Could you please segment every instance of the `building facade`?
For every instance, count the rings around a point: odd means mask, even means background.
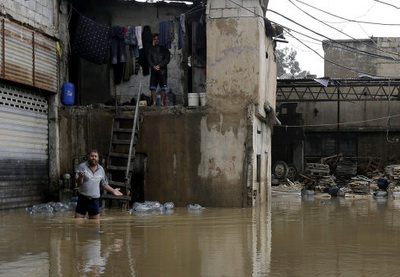
[[[9,20],[18,25],[27,25],[32,32],[37,32],[53,42],[47,52],[55,55],[45,61],[56,66],[57,81],[50,87],[44,87],[40,83],[23,80],[10,79],[3,73],[1,80],[14,87],[34,90],[46,104],[44,116],[39,117],[41,121],[31,128],[37,130],[38,125],[48,126],[36,140],[47,142],[28,146],[38,152],[40,162],[31,164],[42,165],[39,172],[28,166],[17,169],[23,158],[15,159],[9,164],[16,169],[14,174],[2,172],[2,185],[8,186],[0,191],[1,209],[29,205],[42,201],[58,200],[60,190],[66,185],[61,182],[66,173],[73,176],[75,163],[79,162],[89,149],[98,148],[103,158],[108,154],[112,122],[116,108],[106,103],[110,100],[120,103],[129,102],[140,89],[146,96],[149,78],[141,70],[126,81],[118,83],[115,79],[118,68],[110,64],[96,65],[73,53],[71,48],[74,43],[74,17],[84,16],[98,23],[112,26],[147,25],[156,33],[159,21],[175,19],[185,14],[187,20],[185,38],[186,47],[170,46],[171,60],[169,67],[169,86],[173,88],[177,98],[175,106],[161,108],[141,107],[142,120],[137,149],[140,172],[141,200],[172,201],[179,207],[194,202],[204,206],[241,207],[253,206],[266,201],[270,185],[271,143],[271,130],[275,117],[273,110],[275,105],[276,71],[274,52],[273,31],[263,17],[268,1],[222,1],[195,2],[193,6],[161,3],[155,4],[113,1],[84,1],[47,1],[48,11],[44,7],[43,1],[34,1],[37,5],[26,10],[26,14],[14,5],[26,5],[25,1],[13,1],[2,10],[3,22]],[[74,82],[76,90],[75,105],[63,105],[62,100],[62,85],[66,82]],[[207,106],[187,107],[188,93],[206,92]],[[35,188],[23,186],[25,179],[19,172],[29,169],[35,177],[40,172]],[[13,133],[7,138],[2,138],[2,144],[9,143],[5,148],[10,149]],[[9,117],[9,107],[2,112],[3,119]],[[19,148],[14,147],[20,158],[25,153]],[[22,144],[27,143],[25,133],[20,135]],[[30,14],[30,10],[37,10],[42,16]],[[39,72],[35,71],[32,76],[37,77]],[[133,107],[128,105],[123,108],[128,110]],[[6,204],[13,197],[15,201]]]

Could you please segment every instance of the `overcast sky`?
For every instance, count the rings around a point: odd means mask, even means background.
[[[286,0],[270,0],[268,6],[266,17],[270,20],[293,30],[291,33],[295,38],[293,38],[289,35],[284,35],[289,44],[279,43],[280,47],[287,47],[292,48],[297,51],[297,59],[302,70],[310,71],[311,74],[315,74],[319,77],[323,77],[323,66],[324,60],[314,52],[318,52],[323,58],[322,40],[333,39],[367,39],[372,36],[377,37],[400,37],[400,0]],[[361,22],[381,23],[375,24],[360,23]],[[388,24],[399,24],[396,26],[392,26]],[[299,40],[305,44],[300,43]]]

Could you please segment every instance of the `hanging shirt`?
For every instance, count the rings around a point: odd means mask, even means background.
[[[142,26],[135,26],[136,35],[138,43],[138,48],[141,49],[143,48],[142,37]]]
[[[136,35],[136,28],[133,26],[128,26],[125,35],[125,44],[128,45],[129,45],[130,55],[133,57],[139,57],[139,52],[138,43]]]
[[[160,41],[159,43],[160,45],[169,49],[171,48],[171,44],[173,40],[173,27],[170,20],[167,20],[159,22],[159,37]]]

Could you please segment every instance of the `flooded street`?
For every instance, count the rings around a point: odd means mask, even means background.
[[[0,276],[191,276],[378,276],[397,276],[399,270],[397,245],[400,238],[400,200],[388,199],[347,199],[343,198],[321,199],[313,197],[302,198],[297,194],[287,194],[279,193],[271,198],[269,204],[259,208],[250,209],[209,208],[199,211],[191,211],[184,208],[176,208],[169,213],[141,212],[123,212],[117,209],[103,211],[100,222],[85,220],[74,220],[72,212],[37,215],[21,210],[0,211]]]

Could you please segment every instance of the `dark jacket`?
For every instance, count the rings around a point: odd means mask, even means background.
[[[162,46],[158,45],[156,46],[152,46],[149,51],[148,57],[148,61],[151,69],[152,69],[152,71],[154,66],[159,65],[162,72],[166,72],[167,70],[167,66],[170,61],[170,54],[169,50]]]

